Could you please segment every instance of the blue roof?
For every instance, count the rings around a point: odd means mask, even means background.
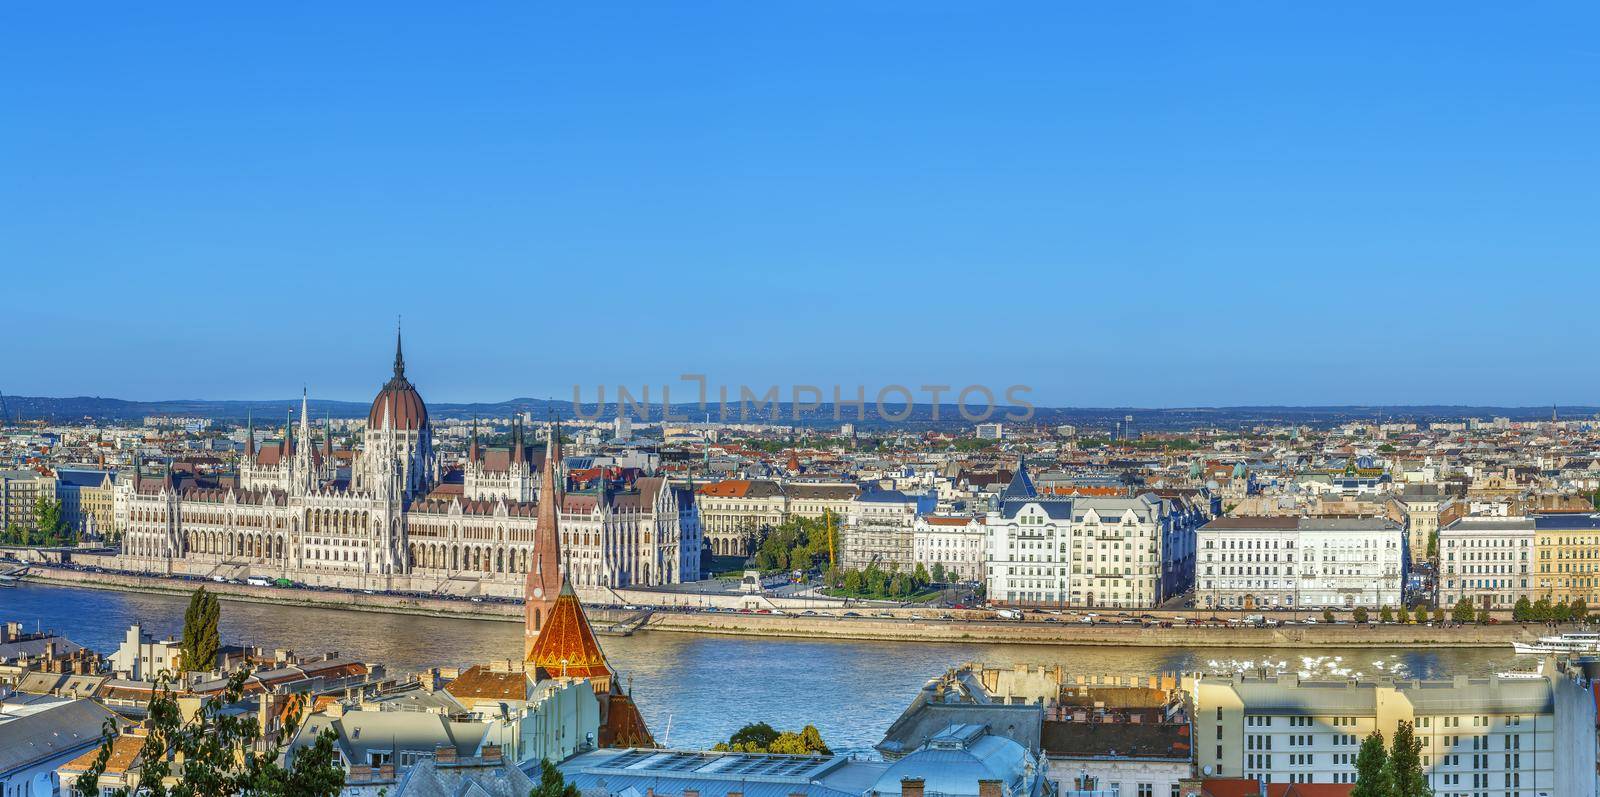
[[[1019,466],[1013,478],[1001,495],[1002,501],[1013,499],[1034,497],[1037,493],[1028,473],[1025,458],[1021,458],[1019,462]]]
[[[90,470],[57,469],[57,476],[58,482],[63,485],[79,487],[99,487],[108,475],[107,471]]]
[[[1030,504],[1039,505],[1051,519],[1060,520],[1068,520],[1072,517],[1073,498],[1064,497],[1042,497],[1011,499],[1002,500],[1000,504],[1000,510],[1003,517],[1007,519],[1013,518],[1026,506]]]
[[[1534,515],[1535,529],[1548,530],[1600,530],[1600,514],[1556,514]]]
[[[880,490],[862,493],[857,500],[874,503],[914,503],[917,499],[899,490]]]

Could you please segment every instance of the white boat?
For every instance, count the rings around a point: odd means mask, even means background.
[[[1555,653],[1578,654],[1600,653],[1600,633],[1588,632],[1570,632],[1555,636],[1540,637],[1536,643],[1512,642],[1516,654],[1534,654]]]

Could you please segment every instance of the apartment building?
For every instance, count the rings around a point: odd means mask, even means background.
[[[1487,610],[1510,610],[1522,596],[1534,600],[1535,521],[1527,517],[1480,517],[1470,516],[1456,520],[1439,530],[1439,570],[1437,588],[1439,606],[1452,606],[1464,598]]]
[[[996,509],[985,516],[988,540],[987,593],[990,601],[1010,606],[1141,608],[1155,607],[1166,596],[1163,591],[1168,558],[1184,556],[1189,546],[1172,543],[1174,516],[1171,502],[1150,494],[1127,498],[1041,495],[1036,492],[1024,464],[999,498]]]
[[[863,493],[851,502],[841,536],[841,565],[847,569],[863,569],[871,565],[887,570],[893,568],[908,572],[915,568],[914,528],[919,515],[934,509],[935,499],[932,495],[915,495],[896,490],[874,490]]]
[[[948,574],[946,578],[952,581],[982,581],[986,572],[985,559],[987,532],[981,517],[974,516],[925,515],[917,517],[912,525],[913,564],[921,564],[931,572],[936,564],[942,565]]]
[[[1251,610],[1260,609],[1338,608],[1398,606],[1401,599],[1406,572],[1404,528],[1386,518],[1256,517],[1221,517],[1201,527],[1197,533],[1196,605],[1203,608]]]
[[[852,482],[791,482],[783,485],[782,490],[786,499],[786,512],[791,515],[811,519],[821,519],[828,514],[837,526],[847,514],[852,501],[862,493],[860,487]]]
[[[1600,603],[1600,514],[1550,514],[1534,516],[1534,547],[1537,559],[1536,587],[1533,599],[1546,598],[1553,603],[1569,602],[1580,598],[1592,608]]]
[[[1404,514],[1411,563],[1415,564],[1427,560],[1429,539],[1440,529],[1440,508],[1450,497],[1438,484],[1407,484],[1398,494],[1397,499]]]
[[[62,520],[78,534],[108,534],[115,528],[115,485],[113,472],[98,470],[62,469],[57,470],[56,496],[62,503]]]
[[[35,508],[39,498],[55,500],[55,479],[30,469],[0,470],[0,529],[17,528],[31,530],[37,529]]]
[[[1354,783],[1355,759],[1362,740],[1375,730],[1391,739],[1400,721],[1411,722],[1420,741],[1422,766],[1436,797],[1526,797],[1594,794],[1596,786],[1595,749],[1595,702],[1580,674],[1563,670],[1551,660],[1536,676],[1471,678],[1460,676],[1450,680],[1307,680],[1294,675],[1195,677],[1186,683],[1194,702],[1195,765],[1211,776],[1248,778],[1267,783]]]

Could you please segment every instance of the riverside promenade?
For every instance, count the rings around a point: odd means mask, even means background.
[[[1263,627],[1188,625],[1182,619],[1193,613],[1154,613],[1171,625],[1131,622],[1009,621],[992,619],[989,612],[924,609],[856,608],[849,617],[843,611],[809,614],[681,610],[654,610],[637,630],[727,636],[932,642],[1143,647],[1270,648],[1508,648],[1513,641],[1531,641],[1551,631],[1544,626],[1509,623],[1457,626],[1337,623],[1298,624]],[[450,618],[522,622],[522,610],[519,604],[301,588],[264,587],[153,576],[34,566],[25,577],[35,583],[185,596],[201,585],[224,599],[257,603]],[[640,615],[640,609],[588,608],[596,622],[616,622]]]

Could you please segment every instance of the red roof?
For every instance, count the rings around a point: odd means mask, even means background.
[[[546,677],[609,678],[611,670],[579,602],[569,583],[563,580],[560,593],[549,612],[527,658]]]

